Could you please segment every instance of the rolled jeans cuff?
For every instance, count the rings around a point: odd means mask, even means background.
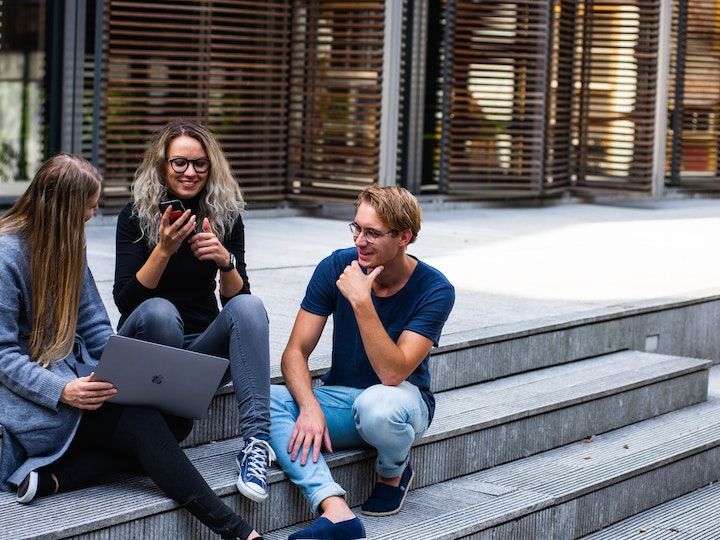
[[[330,484],[324,485],[314,492],[308,495],[308,499],[311,505],[311,508],[314,515],[318,515],[318,509],[321,503],[327,498],[333,496],[339,496],[345,498],[347,492],[338,484],[334,482]]]

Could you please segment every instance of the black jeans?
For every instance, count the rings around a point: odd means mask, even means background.
[[[145,472],[165,494],[183,506],[209,528],[224,538],[237,538],[246,539],[253,529],[247,522],[228,508],[212,490],[189,460],[178,443],[188,435],[192,428],[192,420],[162,414],[151,408],[116,405],[105,403],[99,410],[84,412],[77,432],[68,451],[61,459],[45,468],[44,472],[55,474],[61,491],[68,491],[92,484],[105,475],[116,472]]]

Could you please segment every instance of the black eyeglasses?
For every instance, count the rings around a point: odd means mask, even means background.
[[[356,240],[360,235],[364,233],[367,243],[372,244],[379,238],[395,232],[394,229],[384,233],[371,228],[364,229],[354,222],[348,224],[354,240]]]
[[[191,163],[196,173],[203,173],[208,171],[210,167],[210,160],[207,158],[187,159],[189,158],[176,157],[176,158],[167,159],[175,173],[182,173],[186,171]]]

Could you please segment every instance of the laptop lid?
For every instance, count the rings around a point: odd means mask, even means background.
[[[112,335],[95,370],[95,380],[112,382],[118,393],[108,401],[120,404],[147,406],[159,409],[163,412],[179,416],[198,419],[204,417],[212,398],[216,391],[229,364],[227,359],[122,336]]]

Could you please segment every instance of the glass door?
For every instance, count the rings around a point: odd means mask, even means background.
[[[50,15],[46,0],[1,0],[0,6],[0,198],[13,200],[23,191],[28,181],[34,174],[46,155],[47,121],[47,92],[46,69],[47,31]]]

